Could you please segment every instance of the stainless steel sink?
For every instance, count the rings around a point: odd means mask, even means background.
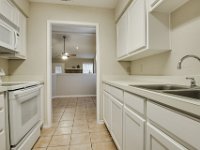
[[[177,90],[186,89],[190,89],[190,87],[186,86],[179,85],[169,84],[152,84],[150,85],[129,85],[131,86],[145,89],[152,90],[157,90],[161,91],[166,90]]]
[[[163,93],[174,94],[172,95],[182,96],[195,99],[199,99],[200,101],[200,89],[195,89],[197,90],[190,89],[192,90],[184,90],[170,91],[163,91]]]

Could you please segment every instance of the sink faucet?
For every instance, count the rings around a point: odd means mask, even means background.
[[[186,80],[190,80],[191,81],[190,84],[191,89],[192,88],[197,87],[196,82],[194,77],[186,77]]]
[[[200,63],[200,57],[199,57],[195,55],[184,55],[186,56],[182,57],[180,61],[178,62],[177,69],[181,69],[182,67],[182,63],[184,59],[185,61],[185,59],[190,57],[193,58],[197,59]]]

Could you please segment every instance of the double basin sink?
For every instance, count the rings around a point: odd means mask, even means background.
[[[151,90],[164,93],[171,94],[176,96],[180,96],[194,99],[200,100],[200,87],[196,87],[192,88],[187,86],[178,85],[168,84],[153,84],[149,85],[129,85],[131,86],[144,89],[149,90]]]

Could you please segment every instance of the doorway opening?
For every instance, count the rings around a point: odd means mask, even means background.
[[[99,116],[100,86],[100,73],[99,50],[99,28],[98,24],[94,23],[73,22],[61,21],[48,21],[47,26],[47,100],[46,107],[47,105],[46,114],[46,127],[51,126],[53,122],[60,120],[64,120],[65,116],[59,115],[52,115],[52,108],[54,113],[56,111],[56,107],[60,109],[60,113],[67,108],[75,108],[80,110],[84,108],[88,108],[90,115],[86,116],[82,115],[76,117],[85,117],[95,119],[99,123],[101,123]]]

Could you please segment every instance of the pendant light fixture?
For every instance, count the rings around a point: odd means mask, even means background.
[[[66,36],[63,36],[64,42],[64,49],[61,55],[61,58],[64,60],[68,59],[69,56],[67,52],[65,52],[65,44]]]

